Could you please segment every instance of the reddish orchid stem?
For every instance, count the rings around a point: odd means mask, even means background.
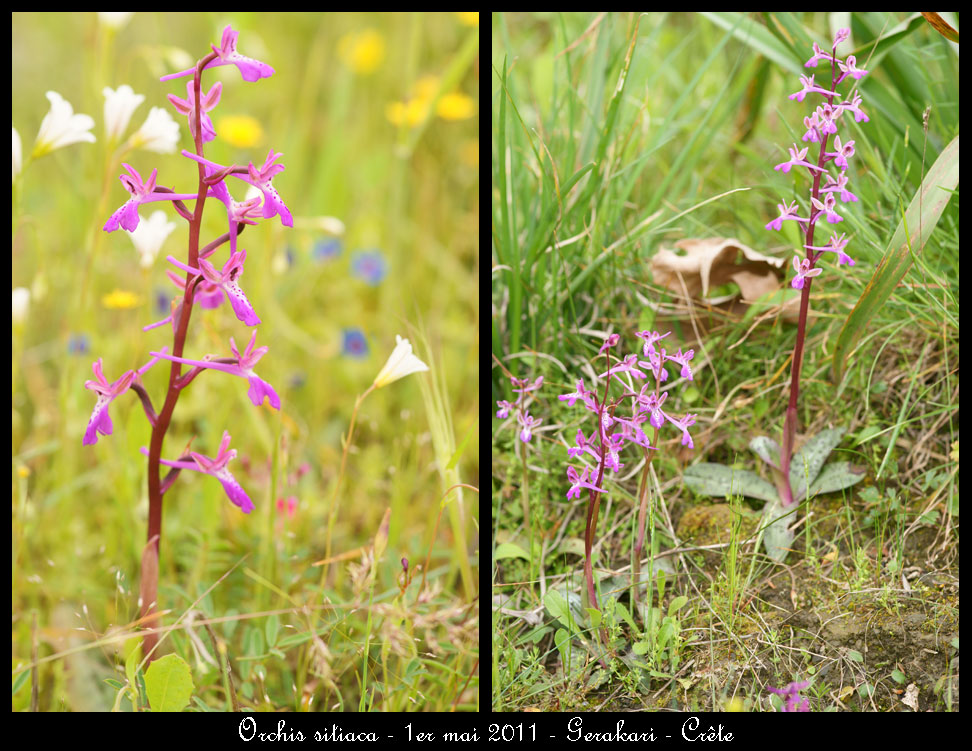
[[[149,450],[148,469],[149,512],[147,542],[142,561],[141,602],[141,613],[143,624],[148,629],[143,640],[143,650],[149,662],[154,659],[154,652],[158,642],[158,634],[152,629],[158,625],[157,606],[159,542],[161,534],[163,486],[160,476],[160,460],[163,441],[170,425],[172,415],[180,393],[177,383],[181,373],[181,362],[171,362],[169,384],[164,405],[154,421]],[[189,225],[188,266],[196,267],[198,262],[200,229],[208,186],[203,180],[206,176],[204,165],[198,162],[198,187],[194,210]],[[193,303],[194,287],[191,273],[187,272],[183,304],[174,337],[172,355],[182,357]],[[203,68],[218,56],[214,51],[197,62],[193,85],[195,100],[195,129],[194,142],[196,155],[204,156],[201,122],[201,76]],[[176,477],[167,476],[166,490]]]

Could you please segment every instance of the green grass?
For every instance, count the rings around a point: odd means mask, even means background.
[[[825,266],[815,282],[801,376],[798,440],[831,426],[849,430],[831,459],[866,466],[866,479],[846,492],[811,499],[799,508],[796,539],[784,565],[768,561],[744,522],[760,506],[735,499],[728,531],[700,542],[681,523],[690,509],[706,514],[712,501],[694,498],[681,481],[682,469],[698,460],[756,469],[748,441],[760,434],[780,440],[796,327],[770,305],[719,304],[669,291],[654,280],[650,263],[658,249],[684,238],[727,237],[787,263],[802,241],[792,226],[777,234],[764,230],[781,198],[806,200],[806,178],[773,171],[809,109],[789,100],[814,39],[822,44],[832,34],[825,14],[494,14],[492,72],[493,134],[493,399],[513,399],[507,375],[545,379],[529,410],[544,421],[525,451],[509,422],[493,419],[493,594],[503,602],[493,613],[493,709],[772,709],[765,687],[810,678],[813,709],[901,710],[903,688],[916,684],[919,709],[953,709],[958,535],[958,189],[937,218],[928,213],[934,190],[908,211],[923,179],[958,133],[958,59],[948,43],[923,20],[902,14],[843,14],[832,23],[851,27],[858,63],[872,72],[859,85],[870,122],[849,125],[857,150],[849,175],[858,201],[844,215],[855,267]],[[566,452],[579,426],[590,432],[589,413],[556,400],[583,377],[589,389],[594,357],[606,334],[620,333],[623,353],[633,351],[635,330],[672,331],[672,345],[696,350],[694,390],[673,389],[676,413],[698,413],[693,452],[666,433],[651,466],[649,534],[644,560],[665,566],[664,589],[653,575],[631,610],[630,555],[635,540],[641,458],[632,448],[623,453],[624,471],[608,478],[593,552],[604,613],[574,612],[572,623],[548,597],[556,590],[565,600],[583,590],[583,543],[587,496],[567,501]],[[732,282],[710,293],[711,298],[739,293]],[[856,653],[853,644],[870,636],[871,654]],[[936,652],[935,660],[915,662],[922,647]],[[608,643],[598,645],[596,629],[608,632]]]
[[[163,317],[155,299],[175,294],[164,273],[167,253],[186,260],[186,224],[168,208],[169,219],[179,223],[150,269],[142,269],[126,232],[105,233],[99,228],[125,197],[117,177],[125,160],[146,176],[157,166],[159,184],[194,193],[196,168],[182,156],[136,150],[120,155],[104,143],[102,89],[127,83],[146,97],[125,134],[135,131],[154,105],[171,110],[165,94],[185,95],[185,81],[158,81],[206,53],[227,23],[240,32],[240,50],[275,67],[274,77],[247,84],[232,66],[204,74],[204,89],[223,80],[222,101],[211,114],[219,137],[205,149],[213,161],[262,164],[270,147],[282,153],[286,171],[273,181],[295,219],[293,230],[272,219],[246,229],[239,244],[249,252],[241,285],[261,318],[257,344],[271,347],[257,371],[281,395],[282,411],[252,407],[242,381],[205,372],[182,393],[161,455],[176,459],[187,446],[212,456],[225,428],[239,454],[231,468],[257,507],[248,517],[229,504],[218,482],[186,471],[164,497],[158,600],[167,632],[160,651],[179,654],[192,667],[196,710],[248,707],[270,710],[478,710],[478,386],[478,127],[478,30],[451,14],[137,14],[115,34],[98,25],[95,14],[13,14],[13,119],[27,159],[52,89],[95,120],[96,143],[73,144],[28,164],[15,185],[12,234],[12,284],[32,290],[29,314],[12,336],[12,591],[13,706],[38,710],[131,709],[131,702],[116,704],[127,658],[138,648],[139,576],[147,513],[146,460],[137,451],[148,444],[149,426],[133,392],[111,405],[114,433],[88,448],[80,443],[95,397],[82,386],[100,356],[109,380],[149,359],[146,352],[171,343],[171,326],[143,333],[140,327]],[[361,405],[342,483],[332,504],[352,409],[391,353],[399,333],[433,369],[378,389]],[[247,333],[225,306],[213,312],[195,308],[185,354],[226,353],[230,335],[245,343]],[[372,286],[351,272],[354,252],[379,249],[388,268],[384,279]],[[224,136],[229,115],[254,117],[263,132],[251,146],[231,145]],[[407,101],[423,85],[427,116],[391,123],[393,104]],[[225,211],[210,198],[202,229],[203,243],[225,231]],[[169,368],[159,365],[143,379],[158,411]],[[360,329],[368,348],[360,359],[342,352],[346,329]],[[349,38],[369,28],[373,46],[352,63]],[[328,261],[314,256],[317,245],[337,237],[342,249]],[[373,561],[379,525],[391,509],[384,555]],[[472,116],[437,116],[458,99],[473,105]],[[317,566],[333,519],[331,565]],[[191,148],[185,117],[177,114],[181,148]],[[298,500],[292,517],[277,509],[290,496]],[[409,560],[410,583],[400,590],[403,556]],[[69,342],[86,336],[86,352],[69,352]],[[120,305],[106,297],[115,290],[128,294]]]

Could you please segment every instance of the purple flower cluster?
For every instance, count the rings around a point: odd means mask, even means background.
[[[823,51],[817,43],[813,43],[813,53],[805,67],[816,67],[820,61],[831,64],[832,78],[830,89],[816,85],[813,75],[800,77],[801,89],[787,97],[801,103],[807,95],[820,95],[827,101],[817,106],[812,114],[804,118],[804,142],[820,144],[816,165],[806,159],[810,146],[799,148],[794,144],[788,148],[790,159],[776,165],[773,169],[787,173],[795,166],[806,168],[812,181],[809,218],[799,216],[797,202],[777,204],[780,214],[766,225],[767,230],[780,230],[784,221],[795,221],[804,225],[806,258],[795,257],[793,263],[796,274],[791,283],[792,288],[803,289],[807,280],[822,272],[814,266],[824,252],[836,252],[838,265],[856,263],[845,251],[848,241],[845,235],[834,232],[825,245],[813,245],[815,223],[823,216],[829,224],[838,224],[844,220],[838,212],[838,200],[844,204],[857,202],[858,198],[847,187],[848,159],[855,155],[855,141],[843,141],[838,133],[838,125],[852,114],[856,123],[870,120],[861,108],[861,95],[855,91],[838,102],[837,86],[848,78],[858,81],[869,72],[857,67],[855,56],[851,55],[844,61],[836,57],[836,46],[849,37],[850,29],[839,29],[830,51]],[[839,171],[838,175],[831,174],[826,167],[831,161]],[[834,135],[833,150],[828,150],[827,145],[830,135]],[[822,177],[825,181],[821,188]]]
[[[646,450],[654,450],[643,430],[644,422],[655,428],[653,440],[657,442],[658,432],[666,422],[682,431],[681,445],[695,448],[689,429],[696,421],[695,413],[676,418],[662,407],[669,396],[660,386],[670,377],[665,363],[674,363],[679,366],[681,377],[694,380],[690,364],[695,351],[670,353],[656,344],[672,332],[641,331],[635,335],[644,340],[642,353],[645,360],[640,360],[637,354],[630,354],[597,376],[605,380],[604,394],[599,398],[595,391],[586,389],[583,380],[578,380],[574,391],[557,397],[572,407],[579,399],[587,410],[597,415],[597,427],[588,439],[582,428],[578,428],[574,445],[568,448],[568,457],[581,461],[581,469],[568,465],[567,475],[570,485],[567,498],[579,497],[582,488],[598,493],[606,492],[600,486],[604,466],[617,473],[624,466],[618,457],[626,442],[637,444]],[[619,398],[608,400],[608,387],[611,380],[617,380],[625,389]],[[598,353],[603,355],[618,343],[619,335],[611,334]],[[618,410],[624,400],[630,400],[629,410],[622,416]],[[631,388],[632,380],[645,382],[637,392]],[[581,459],[585,455],[591,457],[597,466],[591,466]],[[629,380],[621,378],[627,372]]]
[[[498,410],[496,416],[501,419],[505,419],[509,417],[511,411],[515,411],[517,420],[521,427],[519,437],[525,444],[531,440],[533,429],[541,424],[542,419],[533,417],[527,412],[526,403],[526,394],[538,390],[543,382],[543,376],[539,376],[532,384],[528,379],[518,379],[510,374],[510,378],[514,393],[519,394],[512,404],[505,400],[497,401]]]
[[[111,435],[113,426],[107,410],[112,401],[132,388],[138,393],[153,429],[153,445],[160,446],[155,433],[165,434],[177,395],[203,370],[213,370],[247,379],[248,395],[254,405],[261,406],[267,399],[273,408],[280,410],[280,400],[273,388],[255,374],[253,368],[268,350],[267,346],[255,348],[256,330],[252,332],[248,346],[241,352],[230,336],[231,357],[208,355],[199,360],[182,356],[187,320],[194,302],[204,309],[218,308],[226,298],[236,318],[247,326],[257,326],[261,321],[239,284],[248,252],[237,248],[237,236],[244,226],[277,216],[288,228],[293,226],[293,218],[271,181],[286,168],[276,161],[283,155],[271,149],[262,166],[221,165],[203,157],[203,144],[216,139],[216,132],[207,113],[219,104],[223,84],[217,83],[204,93],[196,72],[223,65],[236,65],[244,80],[251,82],[274,75],[271,66],[244,56],[237,51],[238,34],[228,25],[223,32],[220,46],[188,70],[162,77],[162,81],[188,76],[186,100],[170,94],[168,98],[178,112],[187,116],[197,153],[182,150],[182,155],[202,166],[198,192],[185,194],[157,186],[157,172],[154,168],[146,181],[132,165],[124,164],[127,174],[119,177],[130,198],[110,216],[103,228],[107,233],[122,228],[132,233],[139,226],[139,206],[151,202],[172,201],[176,212],[190,223],[190,250],[187,264],[169,255],[168,261],[188,275],[184,279],[169,271],[169,278],[179,287],[180,295],[172,301],[170,316],[144,328],[145,332],[171,321],[175,339],[172,354],[167,354],[168,346],[151,353],[153,359],[137,371],[131,369],[111,384],[104,376],[100,357],[93,367],[96,378],[84,384],[99,395],[83,437],[83,445],[96,444],[98,435]],[[232,503],[248,514],[255,507],[226,467],[237,451],[229,449],[230,435],[225,430],[216,458],[193,452],[175,462],[156,458],[161,464],[179,469],[195,469],[219,479]],[[226,207],[228,233],[201,249],[197,246],[201,212],[190,213],[181,201],[201,201],[212,196]],[[139,377],[161,359],[195,367],[189,372],[172,378],[164,409],[157,415]],[[258,190],[261,195],[242,201],[234,200],[226,183],[230,176]],[[220,268],[208,259],[228,239],[230,247],[229,257]],[[168,481],[161,486],[163,494],[169,485]],[[152,504],[161,499],[150,498]]]
[[[780,711],[785,712],[809,712],[810,710],[808,699],[799,695],[799,692],[805,689],[810,685],[810,681],[802,681],[800,682],[792,682],[782,689],[774,688],[767,685],[766,690],[780,696],[784,699],[784,704]]]

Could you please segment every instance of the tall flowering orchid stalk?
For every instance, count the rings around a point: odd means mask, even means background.
[[[823,272],[816,264],[825,253],[836,253],[838,265],[855,265],[854,261],[845,251],[848,241],[845,234],[833,231],[826,245],[815,245],[814,236],[818,222],[822,219],[835,226],[844,220],[838,212],[838,200],[845,205],[859,200],[848,188],[848,160],[855,155],[855,142],[839,135],[839,128],[852,114],[856,122],[867,122],[869,118],[861,108],[861,95],[855,91],[842,97],[836,88],[847,79],[858,81],[869,72],[856,67],[856,57],[850,54],[845,61],[837,58],[836,47],[850,36],[850,28],[837,30],[830,52],[813,43],[813,54],[804,66],[816,68],[821,61],[831,66],[831,81],[829,89],[815,84],[814,75],[800,77],[801,89],[789,95],[789,99],[801,102],[807,97],[824,99],[810,116],[804,118],[805,132],[802,141],[819,145],[816,163],[805,161],[810,145],[799,149],[796,144],[789,148],[790,159],[776,165],[773,169],[788,173],[792,167],[802,167],[808,171],[811,182],[809,218],[799,217],[796,204],[779,204],[780,215],[765,226],[769,230],[780,230],[783,221],[797,221],[805,226],[804,258],[798,255],[793,258],[794,276],[791,286],[802,291],[797,335],[792,360],[790,396],[785,418],[778,476],[782,503],[785,508],[795,501],[789,477],[797,419],[797,404],[799,396],[799,376],[803,352],[811,286],[814,278]],[[835,175],[827,169],[831,163],[839,172]],[[831,134],[834,138],[832,151],[827,149]]]
[[[167,272],[181,292],[172,302],[172,313],[160,322],[144,326],[145,332],[170,322],[173,333],[173,344],[152,352],[152,359],[139,370],[130,370],[110,384],[103,374],[101,358],[94,365],[95,380],[84,384],[99,395],[83,439],[84,446],[96,443],[99,435],[112,435],[112,423],[107,409],[115,399],[130,390],[137,392],[152,428],[150,446],[141,450],[148,458],[149,513],[147,543],[143,552],[140,597],[142,623],[148,627],[158,627],[157,602],[158,564],[163,496],[185,468],[217,478],[232,504],[248,515],[255,506],[227,466],[238,452],[230,447],[231,435],[225,430],[214,458],[192,450],[175,460],[161,459],[162,445],[180,394],[202,371],[217,371],[246,379],[249,399],[258,407],[266,400],[279,411],[280,400],[273,388],[253,371],[256,364],[268,351],[268,346],[256,348],[255,328],[242,352],[230,337],[231,357],[208,354],[197,360],[183,356],[190,318],[195,301],[204,309],[218,309],[226,299],[234,316],[247,327],[261,323],[240,284],[247,252],[237,248],[237,240],[246,225],[278,215],[285,226],[293,226],[291,215],[270,181],[285,168],[275,161],[282,155],[271,150],[263,166],[219,165],[205,158],[203,145],[217,137],[208,114],[219,102],[223,84],[215,83],[206,94],[202,92],[202,70],[225,65],[235,65],[246,82],[272,76],[275,70],[265,63],[241,55],[237,49],[238,34],[228,26],[223,31],[221,47],[215,47],[191,69],[163,77],[162,81],[191,75],[185,100],[173,95],[168,97],[178,113],[187,116],[195,153],[184,150],[182,154],[197,164],[198,181],[195,193],[179,193],[158,185],[155,168],[145,180],[135,168],[125,163],[126,174],[119,177],[130,198],[109,217],[103,228],[107,233],[121,228],[134,233],[142,220],[138,211],[143,204],[170,200],[178,214],[189,223],[188,245],[185,263],[169,255],[168,261],[186,274],[184,280],[173,272]],[[202,248],[200,238],[203,213],[207,196],[217,198],[227,209],[228,231]],[[171,362],[168,387],[161,410],[157,413],[140,377],[161,359]],[[230,176],[257,188],[263,196],[240,202],[233,200],[227,180]],[[144,636],[144,650],[150,661],[159,638],[152,629]],[[230,255],[221,268],[208,259],[229,241]],[[171,468],[163,480],[159,473],[161,464]],[[196,202],[191,213],[182,201]],[[182,365],[194,366],[184,375]]]
[[[853,88],[842,96],[836,88],[849,79],[857,82],[868,72],[857,67],[853,54],[841,61],[835,52],[839,44],[849,37],[850,29],[839,29],[828,52],[814,42],[813,53],[804,66],[816,68],[821,61],[832,69],[829,88],[816,84],[814,75],[800,77],[801,88],[788,96],[791,101],[822,101],[804,121],[803,147],[789,146],[789,158],[773,168],[786,174],[795,167],[807,170],[811,182],[808,217],[801,216],[798,202],[778,204],[779,215],[766,225],[766,230],[780,230],[784,221],[799,222],[804,233],[803,256],[796,255],[792,262],[795,273],[790,286],[802,291],[797,334],[792,357],[790,393],[784,421],[782,447],[767,436],[758,436],[750,442],[750,448],[768,465],[776,488],[755,473],[712,463],[700,463],[686,469],[683,477],[687,485],[700,494],[714,496],[742,495],[765,500],[763,543],[772,560],[783,561],[795,536],[784,520],[795,510],[795,505],[815,493],[836,492],[864,479],[864,470],[845,462],[823,463],[843,437],[843,429],[828,429],[808,438],[798,452],[794,452],[800,375],[812,283],[824,270],[817,264],[826,253],[836,253],[838,266],[856,264],[846,251],[847,235],[833,231],[825,245],[814,242],[817,223],[840,224],[844,207],[858,200],[848,187],[847,169],[855,151],[855,142],[838,133],[852,115],[856,123],[870,120],[861,108],[862,98]],[[816,161],[808,152],[817,144]],[[834,136],[832,148],[828,148],[830,137]]]
[[[578,465],[568,464],[567,477],[570,483],[566,498],[579,498],[583,489],[587,491],[589,500],[585,534],[585,573],[588,600],[591,607],[598,608],[592,565],[592,549],[597,523],[606,470],[616,473],[625,465],[620,462],[620,453],[628,442],[640,446],[645,458],[645,467],[642,474],[637,540],[634,547],[635,567],[633,571],[635,593],[640,585],[640,558],[644,543],[647,506],[647,474],[654,451],[658,445],[660,429],[667,423],[682,431],[681,445],[695,448],[688,429],[695,424],[695,414],[675,417],[663,408],[669,395],[661,386],[670,377],[665,364],[674,363],[680,367],[680,375],[687,380],[693,379],[690,363],[695,351],[669,353],[658,343],[672,332],[641,331],[635,334],[644,341],[642,361],[635,352],[612,364],[610,350],[619,343],[619,334],[611,334],[598,352],[605,357],[605,371],[597,376],[603,383],[602,393],[586,389],[583,380],[578,380],[574,392],[557,397],[572,406],[580,399],[586,409],[597,417],[597,429],[588,437],[583,428],[578,428],[574,444],[568,448],[568,455]],[[615,381],[623,386],[620,395],[610,398],[610,386]],[[643,430],[646,422],[654,429],[651,442]],[[639,390],[634,389],[634,381],[645,381]]]

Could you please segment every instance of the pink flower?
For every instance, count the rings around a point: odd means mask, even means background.
[[[781,230],[783,220],[792,220],[801,222],[805,222],[810,220],[801,218],[796,214],[797,208],[797,204],[795,201],[791,204],[784,203],[776,205],[780,212],[779,216],[764,226],[767,229]]]
[[[839,135],[835,137],[834,146],[836,152],[828,152],[827,155],[834,157],[834,161],[836,166],[842,169],[847,169],[848,165],[847,158],[853,156],[855,152],[854,145],[855,141],[849,141],[845,144],[842,144]]]
[[[264,381],[256,375],[253,369],[256,364],[269,350],[266,346],[254,349],[256,330],[254,330],[248,345],[241,355],[234,340],[230,338],[230,346],[235,358],[218,358],[214,355],[207,355],[205,360],[194,360],[155,352],[149,353],[156,357],[191,365],[201,369],[217,370],[246,379],[249,384],[248,397],[255,406],[261,406],[266,398],[274,409],[280,409],[280,399],[270,384]]]
[[[120,226],[130,232],[134,231],[138,226],[140,218],[138,212],[138,206],[145,203],[166,200],[185,200],[198,198],[195,194],[179,194],[168,192],[155,192],[156,186],[157,169],[153,169],[149,179],[143,182],[138,172],[128,164],[122,163],[129,175],[121,175],[119,179],[132,197],[112,214],[103,227],[104,231],[110,232],[116,230]]]
[[[200,126],[202,130],[202,139],[203,143],[215,140],[216,134],[211,120],[206,113],[214,108],[220,99],[222,84],[217,81],[207,94],[200,89],[200,95],[202,103],[202,111],[200,115]],[[180,114],[187,115],[191,134],[195,139],[196,135],[196,120],[195,113],[196,103],[193,82],[189,81],[187,85],[187,99],[183,100],[172,94],[166,95],[170,102]]]
[[[853,54],[846,58],[846,63],[838,62],[838,66],[844,73],[838,80],[838,84],[847,76],[849,75],[858,80],[868,73],[867,71],[856,67],[856,58]]]
[[[600,493],[606,492],[605,490],[594,485],[589,480],[590,468],[585,466],[582,473],[579,477],[576,470],[573,466],[568,466],[567,471],[567,477],[571,484],[566,497],[569,498],[580,498],[581,487],[593,490]]]
[[[677,363],[682,366],[680,373],[681,377],[693,380],[692,372],[688,363],[694,357],[694,350],[690,350],[686,353],[683,354],[681,349],[674,355],[668,355],[668,359]]]
[[[791,286],[796,289],[802,289],[804,286],[804,279],[814,277],[822,273],[822,269],[818,268],[810,269],[810,260],[805,258],[801,260],[798,256],[794,256],[793,261],[793,266],[797,274],[792,281]]]
[[[827,51],[822,50],[816,42],[813,42],[812,49],[813,47],[813,54],[809,60],[805,63],[805,67],[816,67],[820,59],[828,60],[832,58],[832,53]]]
[[[645,340],[643,352],[644,356],[646,357],[655,352],[655,348],[654,343],[668,336],[672,332],[667,332],[663,335],[658,332],[645,330],[647,331],[636,332],[636,336]]]
[[[800,76],[800,81],[802,85],[801,90],[788,96],[789,99],[801,102],[803,101],[807,93],[819,93],[828,96],[836,96],[836,94],[828,90],[815,85],[814,80],[814,74],[808,77]]]
[[[220,48],[211,44],[212,49],[218,57],[206,65],[204,69],[228,65],[235,65],[245,81],[254,82],[262,78],[268,78],[274,74],[274,69],[266,63],[244,56],[237,51],[237,43],[239,32],[233,31],[231,26],[227,25],[222,32]],[[160,78],[161,82],[194,74],[196,69],[194,67],[177,73],[169,74]]]
[[[821,190],[820,193],[831,192],[839,192],[841,201],[846,203],[849,202],[857,202],[858,198],[847,189],[848,178],[844,172],[841,172],[836,179],[828,173],[827,177],[828,181]]]
[[[558,400],[563,401],[567,401],[569,406],[573,406],[577,399],[582,399],[592,410],[594,407],[594,401],[591,393],[585,389],[583,380],[579,378],[575,391],[568,394],[558,396]]]
[[[828,245],[820,247],[814,246],[803,246],[808,249],[824,252],[835,252],[838,256],[838,265],[848,264],[852,266],[855,265],[855,261],[847,255],[844,251],[848,241],[843,233],[839,235],[832,234]]]
[[[542,419],[533,417],[521,411],[517,416],[518,421],[523,427],[520,433],[520,439],[525,443],[529,442],[532,437],[532,433],[533,429],[541,424]]]
[[[92,445],[98,442],[97,434],[106,435],[111,435],[113,430],[113,424],[107,409],[113,400],[125,393],[138,378],[158,362],[159,356],[165,356],[160,354],[154,357],[144,366],[136,371],[130,370],[124,373],[119,379],[109,384],[104,376],[102,368],[102,358],[98,359],[92,366],[96,379],[85,381],[84,387],[95,392],[99,395],[90,418],[82,441],[83,445]],[[163,354],[168,347],[162,349]]]
[[[207,260],[202,258],[198,259],[199,270],[184,264],[171,255],[166,258],[170,263],[185,271],[201,276],[206,281],[225,292],[238,319],[248,326],[255,326],[261,322],[253,310],[252,306],[240,287],[238,281],[242,275],[246,251],[232,253],[220,272]]]
[[[822,211],[826,213],[826,218],[829,223],[839,223],[844,219],[836,213],[836,199],[832,192],[827,194],[823,202],[811,196],[811,202],[818,212]]]
[[[230,450],[229,445],[231,438],[228,431],[224,431],[217,455],[214,459],[191,450],[190,455],[193,461],[186,461],[182,460],[174,461],[160,459],[160,464],[181,469],[187,469],[208,474],[219,480],[231,502],[247,514],[251,513],[255,507],[251,500],[235,478],[227,468],[228,462],[237,456],[236,449]],[[148,450],[142,447],[141,452],[148,456]]]
[[[799,165],[822,172],[825,170],[806,161],[804,158],[807,154],[809,146],[798,151],[795,143],[789,150],[791,158],[787,161],[776,165],[773,170],[780,170],[784,173],[788,173],[792,166]]]
[[[230,172],[231,168],[225,167],[188,151],[183,150],[182,155],[211,167],[215,171],[229,172],[232,176],[258,188],[263,194],[263,218],[271,218],[279,214],[283,225],[293,227],[293,220],[289,210],[280,197],[272,183],[272,178],[286,169],[282,164],[272,164],[284,154],[276,153],[271,149],[263,166],[259,168],[250,163],[246,175]]]

